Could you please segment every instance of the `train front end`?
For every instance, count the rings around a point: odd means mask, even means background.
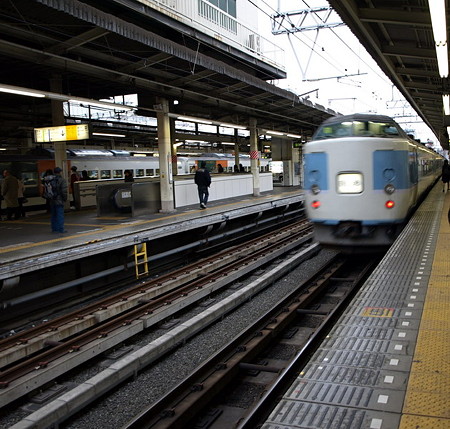
[[[337,117],[326,121],[314,136],[313,140],[305,145],[305,165],[304,176],[305,198],[308,217],[314,224],[316,240],[326,246],[331,246],[353,251],[372,250],[390,245],[400,230],[411,206],[414,202],[414,182],[410,176],[410,168],[411,148],[408,144],[408,138],[390,118],[359,115],[353,115],[349,117]]]

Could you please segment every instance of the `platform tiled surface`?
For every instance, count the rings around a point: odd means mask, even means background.
[[[434,188],[396,242],[370,277],[337,324],[277,406],[263,427],[264,429],[311,428],[350,428],[387,429],[450,428],[450,399],[450,301],[450,290],[447,286],[450,238],[447,217],[449,195],[443,194],[439,185]],[[430,421],[430,416],[436,416],[435,421]]]

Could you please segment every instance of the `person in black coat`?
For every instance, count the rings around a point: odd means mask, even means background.
[[[442,167],[442,176],[443,188],[443,192],[445,192],[445,187],[447,187],[447,191],[449,191],[450,173],[450,168],[448,160],[444,160],[444,163]]]
[[[202,160],[200,167],[195,174],[194,180],[197,185],[198,189],[198,193],[200,202],[200,208],[205,209],[206,207],[209,195],[209,191],[208,189],[211,183],[211,177],[209,172],[206,168],[206,163]]]

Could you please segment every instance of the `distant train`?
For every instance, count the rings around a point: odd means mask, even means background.
[[[308,216],[314,224],[316,239],[324,245],[355,250],[390,245],[400,232],[413,208],[417,205],[423,195],[439,178],[444,158],[429,148],[409,138],[397,123],[387,116],[363,114],[331,117],[318,128],[311,141],[304,146],[305,159],[304,180],[306,193],[305,198]]]
[[[123,180],[125,170],[130,170],[136,179],[159,177],[159,157],[149,156],[135,156],[130,152],[122,150],[90,149],[68,149],[67,153],[68,167],[69,172],[72,166],[76,166],[79,173],[85,170],[87,174],[88,180],[103,181]],[[46,170],[55,168],[54,151],[50,150],[40,150],[28,155],[0,155],[0,172],[6,169],[10,170],[24,181],[25,189],[25,196],[28,200],[26,207],[43,205],[43,200],[41,196],[41,180]],[[235,166],[235,155],[218,153],[209,153],[204,156],[191,157],[185,156],[177,156],[177,175],[191,174],[201,161],[205,161],[208,169],[215,174],[219,171],[219,163],[224,174],[234,172]],[[245,172],[250,171],[250,155],[242,154],[239,158],[239,162]],[[260,168],[262,172],[270,170],[270,159],[260,159]]]

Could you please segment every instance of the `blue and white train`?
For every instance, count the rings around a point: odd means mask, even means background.
[[[355,114],[329,118],[318,128],[311,141],[305,144],[304,149],[305,162],[304,177],[305,197],[308,216],[314,225],[316,239],[324,245],[352,251],[390,245],[402,229],[409,215],[424,194],[439,179],[444,158],[431,149],[411,139],[394,120],[386,116],[367,114]]]

